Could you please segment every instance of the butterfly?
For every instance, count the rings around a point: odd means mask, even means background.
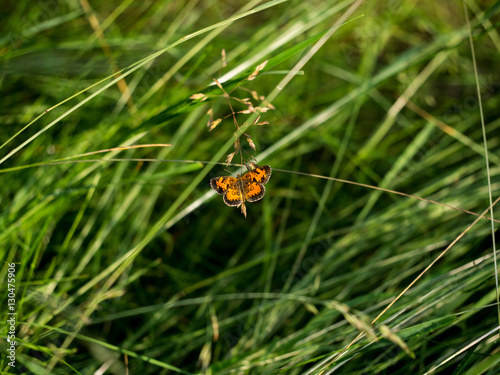
[[[271,174],[271,167],[267,165],[261,167],[253,163],[247,163],[246,165],[248,170],[249,171],[242,176],[238,175],[236,178],[228,176],[211,178],[210,182],[211,186],[218,194],[223,195],[224,202],[229,206],[241,206],[245,201],[252,202],[258,201],[264,197],[266,191],[264,185],[269,181]]]

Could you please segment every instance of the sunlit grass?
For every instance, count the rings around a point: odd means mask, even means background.
[[[0,236],[5,262],[0,274],[4,290],[2,304],[7,312],[8,263],[16,263],[17,352],[15,370],[2,355],[2,373],[74,374],[168,374],[302,374],[495,373],[500,361],[498,348],[499,320],[492,234],[500,218],[487,208],[497,200],[500,185],[498,64],[500,55],[499,6],[467,1],[472,48],[462,2],[428,2],[296,1],[246,2],[174,1],[98,3],[81,0],[76,3],[19,1],[5,7],[0,45],[2,95],[0,157],[2,211]],[[247,219],[210,189],[210,177],[240,173],[242,160],[274,168],[264,200],[246,205]],[[262,107],[272,102],[272,111],[231,114],[249,107],[223,93],[242,99],[257,91]],[[226,118],[209,131],[209,109],[213,119]],[[255,150],[244,136],[235,149],[235,134],[249,135]],[[268,64],[251,80],[246,80],[264,60]],[[235,152],[232,166],[223,164],[229,154]]]

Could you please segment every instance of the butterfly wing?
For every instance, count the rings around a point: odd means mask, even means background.
[[[244,198],[241,190],[237,183],[234,184],[228,188],[223,197],[224,202],[229,206],[237,206],[241,205],[244,201]]]
[[[246,200],[250,202],[254,202],[259,200],[263,198],[265,194],[265,188],[262,184],[255,182],[248,182],[244,184],[244,191]]]
[[[268,165],[266,165],[261,167],[259,166],[255,166],[255,168],[246,173],[241,179],[245,182],[243,183],[250,182],[255,182],[263,185],[267,183],[269,181],[271,174],[271,167]]]
[[[210,182],[211,187],[220,195],[222,195],[231,188],[231,187],[236,185],[237,179],[233,177],[229,177],[227,176],[225,177],[216,177],[211,179]]]
[[[264,185],[269,181],[271,174],[271,168],[267,165],[262,167],[255,165],[253,169],[246,173],[242,178],[243,185],[244,195],[247,201],[252,202],[258,201],[264,197],[266,191]]]
[[[231,177],[225,176],[227,177],[220,177],[212,178],[210,181],[211,186],[218,194],[223,195],[223,199],[225,203],[229,206],[238,206],[243,203],[243,196],[239,187],[237,178]]]

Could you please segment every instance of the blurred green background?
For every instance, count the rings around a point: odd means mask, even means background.
[[[155,1],[23,0],[2,2],[0,46],[0,143],[1,201],[2,305],[7,313],[8,263],[16,262],[17,353],[15,369],[5,359],[7,326],[2,324],[2,374],[331,374],[469,374],[495,374],[500,363],[498,296],[495,275],[492,232],[499,224],[483,217],[374,324],[370,323],[478,217],[431,202],[374,189],[381,187],[481,214],[490,204],[481,112],[484,117],[493,201],[498,197],[500,181],[500,69],[499,1],[465,1],[475,52],[472,48],[462,1],[270,1]],[[236,131],[228,102],[212,78],[217,78],[232,97],[251,100],[255,106],[266,104],[252,92],[271,101],[274,109],[259,115],[270,124],[244,128],[257,147],[254,152],[242,136],[243,158],[274,168],[265,198],[247,205],[247,219],[210,190],[209,178],[240,172],[239,166],[221,164],[234,149]],[[239,127],[256,119],[257,113],[236,115]],[[230,116],[208,132],[209,109],[215,119]],[[268,63],[254,80],[245,80],[266,59]],[[131,145],[168,144],[172,147],[130,148]],[[363,186],[323,179],[317,175],[369,185]],[[234,112],[248,107],[232,98]],[[198,92],[208,96],[204,101],[189,98]],[[344,353],[344,349],[362,332],[362,336]],[[232,163],[242,162],[238,153]]]

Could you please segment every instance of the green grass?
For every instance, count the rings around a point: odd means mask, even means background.
[[[42,374],[495,374],[500,364],[498,291],[492,231],[499,227],[488,208],[500,191],[500,34],[500,2],[466,1],[474,50],[462,2],[390,2],[277,0],[268,2],[169,1],[67,2],[23,0],[4,4],[0,45],[2,105],[0,109],[1,245],[2,319],[7,322],[9,265],[15,262],[16,366],[12,368],[6,355],[9,324],[2,324],[1,374]],[[241,172],[240,162],[251,158],[274,169],[263,200],[247,204],[246,220],[238,208],[227,207],[209,186],[209,178]],[[234,98],[251,98],[255,107],[271,102],[275,109],[259,114],[265,125],[251,126],[259,113],[237,114],[237,127],[230,116],[208,132],[209,109],[215,120],[232,114],[227,100],[213,78]],[[230,167],[223,163],[232,151],[238,134],[243,150],[236,153]],[[253,81],[245,79],[264,61],[268,63]],[[248,108],[232,98],[234,112]],[[252,150],[243,132],[251,137],[257,149]],[[225,49],[227,66],[222,67],[221,51]],[[207,100],[190,98],[203,93]],[[252,99],[252,90],[264,98]]]

